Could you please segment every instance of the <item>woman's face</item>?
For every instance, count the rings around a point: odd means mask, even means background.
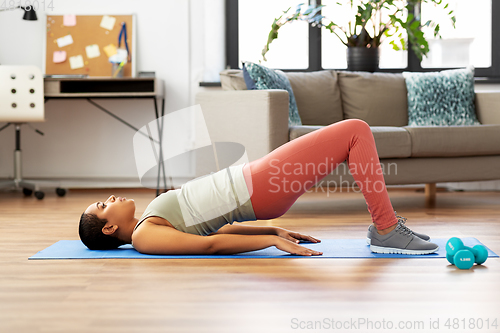
[[[108,220],[108,224],[118,224],[121,222],[128,222],[134,219],[135,209],[135,203],[133,199],[129,199],[118,197],[111,195],[106,201],[102,202],[100,201],[92,204],[86,209],[85,213],[89,213],[97,215],[98,218]]]

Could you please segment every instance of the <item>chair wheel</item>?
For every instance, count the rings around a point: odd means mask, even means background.
[[[34,193],[33,192],[32,190],[27,188],[23,188],[23,194],[26,196],[30,196]]]
[[[61,197],[65,196],[66,192],[66,190],[62,188],[56,188],[56,194],[60,197]]]
[[[34,194],[37,199],[41,200],[43,199],[45,194],[44,193],[44,192],[39,191],[35,191],[35,193]]]

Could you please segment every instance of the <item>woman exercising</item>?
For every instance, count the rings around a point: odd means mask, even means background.
[[[89,249],[109,249],[131,243],[137,251],[147,254],[233,254],[258,250],[273,246],[291,254],[310,256],[323,254],[299,245],[300,241],[321,242],[316,238],[281,228],[237,225],[232,222],[274,219],[284,214],[301,195],[330,173],[341,163],[346,160],[350,171],[365,198],[373,223],[367,230],[371,251],[378,253],[429,254],[437,251],[439,246],[428,241],[429,236],[413,232],[405,225],[406,219],[396,215],[388,196],[373,136],[368,124],[359,119],[350,119],[335,123],[286,143],[265,156],[253,162],[227,168],[215,173],[189,181],[180,188],[163,193],[152,201],[138,220],[135,216],[135,205],[134,200],[112,196],[105,201],[91,204],[80,217],[79,234],[82,241]]]

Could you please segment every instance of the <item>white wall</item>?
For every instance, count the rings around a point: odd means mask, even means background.
[[[137,24],[137,71],[156,71],[156,77],[164,80],[166,93],[166,113],[184,108],[193,104],[199,81],[210,79],[224,67],[224,0],[121,0],[53,1],[54,11],[45,11],[46,15],[55,14],[136,14]],[[25,125],[22,129],[23,171],[25,178],[64,178],[72,180],[65,185],[72,186],[75,180],[83,178],[103,178],[98,183],[104,184],[104,180],[116,182],[113,186],[126,186],[138,181],[133,153],[132,140],[135,131],[116,121],[84,100],[49,100],[46,104],[46,122],[32,124],[46,135],[41,137]],[[22,11],[0,12],[0,65],[35,65],[42,68],[43,54],[43,35],[46,23],[42,20],[34,21],[22,21]],[[97,101],[138,128],[155,119],[152,100],[97,100]],[[13,177],[14,129],[10,127],[0,133],[0,178]],[[212,19],[216,21],[210,29],[206,29]],[[205,39],[212,42],[205,44]]]

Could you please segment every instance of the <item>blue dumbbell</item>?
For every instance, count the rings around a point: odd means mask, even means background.
[[[446,258],[451,265],[454,265],[454,255],[452,255],[448,253],[446,254]]]
[[[472,248],[465,246],[461,240],[456,237],[452,237],[454,238],[450,238],[446,244],[446,249],[447,253],[446,258],[452,265],[456,265],[460,269],[470,269],[474,263],[481,264],[485,262],[488,256],[488,252],[486,248],[482,245],[478,244]]]
[[[458,251],[463,250],[467,250],[471,252],[474,255],[473,249],[469,247],[465,246],[462,246],[460,249],[453,254],[453,252],[451,252],[451,253],[447,251],[446,257],[450,264],[455,265],[455,261],[454,258],[456,254]],[[473,263],[475,261],[474,259]],[[474,257],[475,259],[475,256]]]
[[[454,255],[453,259],[454,263],[457,268],[465,270],[469,269],[474,265],[475,259],[473,252],[468,249],[462,249],[464,250],[460,250]]]
[[[447,254],[451,255],[449,256],[454,256],[457,252],[463,249],[464,245],[461,239],[460,239],[456,237],[453,237],[449,239],[446,244],[446,248]]]
[[[483,264],[487,259],[488,257],[488,251],[485,246],[478,244],[472,248],[473,253],[475,257],[475,263],[479,265]]]
[[[455,258],[456,253],[453,255],[449,253],[446,253],[446,259],[450,264],[455,265]],[[463,246],[465,247],[461,249],[463,250],[467,250],[472,252],[473,255],[474,253],[473,249],[467,246]],[[474,257],[475,258],[476,258],[475,254]]]

